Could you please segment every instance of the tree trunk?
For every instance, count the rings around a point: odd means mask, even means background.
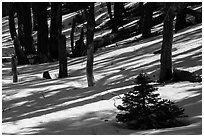
[[[151,36],[152,19],[153,11],[154,4],[153,2],[149,2],[145,4],[144,7],[144,14],[142,26],[142,36],[143,38],[147,38]]]
[[[80,57],[87,54],[84,52],[86,52],[86,48],[84,42],[84,32],[83,27],[81,28],[80,39],[76,41],[75,48],[73,54],[74,52],[74,57]]]
[[[33,54],[35,50],[34,49],[33,45],[32,32],[32,26],[31,15],[31,11],[30,7],[31,7],[29,2],[22,2],[21,5],[22,13],[23,25],[24,39],[25,49],[25,53],[26,55]]]
[[[14,42],[15,53],[16,57],[17,55],[18,65],[22,65],[29,64],[29,62],[25,54],[24,55],[24,50],[23,52],[22,47],[18,38],[15,38],[13,44]]]
[[[142,31],[142,29],[143,25],[142,27],[144,15],[144,7],[143,2],[139,2],[139,8],[140,14],[139,27],[139,33],[143,32]]]
[[[14,83],[18,82],[17,69],[16,56],[12,56],[11,61],[12,70],[13,78],[13,83]]]
[[[93,72],[93,66],[94,56],[93,58],[94,50],[94,46],[93,41],[95,26],[94,27],[95,23],[94,8],[94,3],[91,3],[90,6],[88,13],[87,20],[87,62],[86,71],[87,75],[88,87],[94,86],[95,82]]]
[[[111,6],[111,2],[106,2],[108,12],[110,20],[112,21],[113,20],[112,13],[111,8],[112,10]]]
[[[36,2],[33,2],[32,5],[33,21],[33,31],[37,31],[37,19],[38,21],[37,15],[38,9],[37,11],[37,6]]]
[[[35,3],[37,8],[37,12],[38,26],[38,31],[37,36],[38,44],[37,53],[40,54],[41,54],[40,63],[43,63],[48,62],[48,32],[47,15],[47,7],[48,3],[44,2],[40,2],[42,3]]]
[[[67,71],[67,60],[66,45],[66,37],[63,35],[62,34],[60,38],[59,36],[58,45],[59,45],[58,49],[59,53],[58,52],[59,56],[59,78],[63,78],[68,76]]]
[[[22,47],[25,47],[24,41],[23,26],[22,12],[21,7],[21,3],[15,3],[15,6],[17,11],[18,25],[18,39]]]
[[[50,36],[50,54],[51,58],[56,59],[58,59],[58,40],[60,35],[61,37],[62,25],[62,10],[61,3],[59,2],[52,2],[51,5],[51,19]]]
[[[118,27],[123,24],[123,19],[121,6],[123,6],[123,3],[119,2],[115,2],[114,5],[114,17],[113,21],[112,32],[114,33],[118,31]]]
[[[14,13],[15,13],[14,4],[15,3],[11,2],[9,4],[9,24],[10,34],[13,41],[16,36],[17,38],[16,28],[15,28]]]
[[[173,3],[166,3],[165,7],[165,11],[166,15],[164,20],[163,35],[162,49],[161,53],[161,57],[160,62],[161,62],[160,71],[160,82],[166,82],[171,80],[172,78],[172,51],[173,33],[173,20],[175,16],[175,14],[172,8]]]
[[[176,16],[175,33],[176,31],[177,33],[177,31],[182,29],[186,27],[186,16],[187,16],[185,12],[185,8],[183,8],[179,10]]]
[[[70,36],[71,42],[71,44],[72,56],[75,57],[74,50],[75,52],[74,48],[75,50],[74,45],[74,34],[75,30],[76,22],[75,18],[73,18],[72,27]]]

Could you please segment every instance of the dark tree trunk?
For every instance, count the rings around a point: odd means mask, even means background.
[[[39,56],[43,58],[40,59],[40,63],[43,63],[48,62],[48,32],[47,15],[47,7],[48,3],[44,2],[40,2],[42,3],[35,3],[37,10],[38,27],[38,31],[37,36],[38,44],[37,53],[41,55]]]
[[[188,14],[194,16],[195,18],[196,23],[201,23],[202,21],[202,12],[201,12],[187,8],[185,10],[187,15]]]
[[[66,45],[66,37],[63,35],[61,35],[58,40],[58,45],[59,45],[58,49],[59,53],[59,78],[63,78],[68,76],[67,71],[67,60]]]
[[[58,59],[58,40],[61,35],[62,27],[62,10],[61,3],[59,2],[52,2],[51,5],[51,19],[50,36],[50,54],[51,58],[56,59]]]
[[[74,45],[74,34],[75,30],[76,22],[75,18],[73,18],[72,27],[70,36],[71,42],[71,46],[72,54],[73,58],[75,56],[74,53],[74,48],[75,50]]]
[[[14,13],[15,13],[14,4],[15,3],[11,2],[9,4],[9,24],[10,34],[13,41],[16,36],[17,38],[16,28],[15,28]]]
[[[18,81],[17,68],[17,63],[16,56],[12,56],[11,61],[12,70],[13,78],[13,83],[19,82]]]
[[[108,11],[109,17],[111,21],[113,20],[112,13],[111,8],[112,10],[111,6],[111,2],[106,2],[107,9]]]
[[[21,5],[22,13],[23,25],[24,39],[25,49],[25,53],[26,55],[33,54],[35,50],[34,49],[32,35],[32,26],[31,15],[31,11],[30,7],[31,7],[29,2],[22,2]]]
[[[152,19],[153,12],[153,8],[155,4],[151,2],[149,2],[145,4],[144,7],[144,14],[142,26],[142,36],[143,38],[147,38],[151,36]]]
[[[161,62],[160,71],[160,82],[166,82],[172,80],[172,75],[173,77],[172,70],[172,51],[173,33],[173,20],[175,16],[175,14],[172,8],[173,4],[171,3],[166,3],[165,6],[165,17],[164,21],[163,36],[162,49],[161,53],[161,57],[160,62]]]
[[[94,8],[94,3],[92,3],[91,2],[90,7],[88,11],[87,20],[87,62],[86,71],[87,75],[88,87],[94,86],[95,82],[93,72],[93,64],[94,58],[93,53],[94,55],[94,45],[93,41],[95,26],[94,27],[95,23]]]
[[[17,2],[16,1],[15,5],[17,13],[18,23],[18,39],[20,42],[21,46],[25,47],[23,46],[25,46],[24,41],[24,36],[23,32],[24,34],[23,29],[23,21],[22,16],[21,3]]]
[[[144,7],[143,2],[139,2],[139,8],[140,14],[139,27],[139,33],[143,32],[142,31],[142,29],[143,25],[142,27],[144,15]]]
[[[175,33],[176,31],[177,33],[177,31],[182,29],[186,27],[186,15],[187,17],[185,10],[185,8],[183,8],[179,10],[176,16]]]
[[[123,5],[123,3],[119,2],[115,2],[114,5],[114,17],[113,21],[112,32],[114,33],[118,31],[118,27],[122,25],[123,23],[122,9],[121,8]]]
[[[86,52],[85,54],[86,50],[84,42],[84,32],[83,27],[81,28],[80,39],[76,41],[74,52],[74,57],[78,57],[82,56],[86,54]]]
[[[18,38],[15,38],[14,41],[15,55],[17,56],[18,64],[18,65],[22,65],[29,64],[29,62],[26,56],[27,55],[25,55],[19,40]]]
[[[38,26],[37,19],[38,21],[37,15],[38,9],[37,11],[37,6],[36,2],[33,2],[32,5],[33,21],[33,31],[37,31],[37,24]]]

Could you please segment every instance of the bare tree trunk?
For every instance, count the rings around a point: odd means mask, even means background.
[[[175,16],[175,14],[172,8],[173,4],[174,3],[166,3],[165,8],[165,15],[166,15],[164,20],[163,37],[162,49],[161,53],[161,57],[160,62],[161,62],[160,71],[160,82],[166,82],[171,80],[173,75],[172,72],[172,51],[173,33],[173,20]]]
[[[58,44],[59,42],[58,46],[59,45],[58,49],[59,53],[59,78],[63,78],[68,76],[67,71],[67,60],[66,45],[66,37],[63,35],[62,35],[59,37]]]
[[[32,26],[31,15],[31,11],[30,7],[31,7],[29,2],[22,2],[21,5],[22,13],[23,23],[24,39],[25,49],[25,53],[26,55],[33,54],[35,50],[34,49],[33,43],[32,32]]]
[[[35,3],[36,5],[37,11],[38,27],[38,32],[37,36],[38,42],[38,46],[37,51],[39,55],[40,53],[40,63],[43,63],[48,62],[48,56],[49,58],[48,51],[48,32],[47,15],[47,7],[48,3],[42,2],[40,3]]]
[[[144,7],[143,2],[139,2],[139,8],[140,14],[139,27],[139,33],[143,32],[142,31],[142,29],[143,25],[142,27],[144,15]]]
[[[12,56],[11,60],[12,72],[13,76],[13,80],[14,84],[16,82],[18,82],[17,69],[16,56],[14,56],[16,55]]]
[[[110,20],[112,21],[113,20],[111,8],[111,2],[106,2],[108,12]]]
[[[123,24],[123,19],[121,6],[123,6],[123,3],[119,2],[115,2],[114,5],[114,16],[113,23],[114,21],[112,28],[112,32],[114,33],[118,31],[118,27],[122,24]]]
[[[94,9],[94,5],[93,1],[90,5],[90,7],[88,11],[87,22],[87,62],[86,71],[87,75],[88,87],[94,86],[95,82],[93,72],[93,67],[94,55],[93,57],[94,51],[94,45],[93,41],[95,26],[95,22]]]
[[[17,55],[18,65],[22,65],[29,64],[29,61],[24,53],[24,52],[20,43],[19,39],[17,37],[15,38],[13,43],[14,43],[15,53],[16,57]]]
[[[21,7],[21,3],[19,2],[17,3],[16,1],[15,6],[17,11],[18,25],[18,39],[22,47],[25,47],[24,40],[23,24],[22,13]]]
[[[17,35],[15,26],[14,15],[15,11],[14,7],[14,3],[13,2],[9,2],[9,24],[10,34],[13,41],[14,39]]]
[[[38,13],[36,2],[33,2],[32,5],[33,21],[33,31],[37,31],[37,23],[38,25],[37,20],[38,20],[37,15],[37,11]]]
[[[73,18],[72,27],[70,36],[71,42],[71,44],[72,56],[75,57],[75,53],[73,52],[75,51],[74,48],[75,50],[74,45],[74,34],[75,30],[76,22],[75,18]]]
[[[144,14],[142,26],[142,36],[143,38],[147,38],[151,36],[152,19],[153,11],[154,4],[153,2],[149,2],[145,4],[144,7]]]
[[[51,5],[51,19],[50,36],[50,54],[51,58],[56,59],[58,59],[58,39],[60,35],[61,37],[62,25],[62,11],[61,2],[52,2]]]

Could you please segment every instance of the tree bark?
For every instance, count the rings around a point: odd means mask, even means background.
[[[61,3],[59,2],[52,2],[51,5],[51,19],[50,36],[50,54],[51,58],[56,59],[58,59],[58,40],[60,35],[61,37],[62,25],[62,10]]]
[[[15,11],[14,7],[14,3],[13,2],[9,2],[9,24],[10,34],[13,41],[14,39],[17,35],[15,26],[14,15]]]
[[[29,61],[24,53],[24,50],[23,52],[22,47],[18,38],[17,37],[15,38],[13,44],[14,42],[15,53],[16,57],[17,55],[18,65],[22,65],[29,64]]]
[[[122,8],[123,4],[124,3],[119,2],[115,2],[114,5],[114,16],[112,28],[112,33],[114,33],[118,31],[118,27],[123,24],[123,19],[121,6]]]
[[[37,53],[42,55],[41,56],[42,58],[40,59],[40,63],[43,63],[48,62],[48,56],[49,58],[48,51],[48,32],[47,15],[47,7],[48,3],[44,2],[40,2],[42,3],[34,3],[36,4],[37,12],[38,25],[37,29],[38,31],[37,36],[38,44]]]
[[[113,20],[111,8],[111,2],[106,2],[107,9],[108,11],[109,17],[111,21]]]
[[[71,44],[72,56],[75,57],[74,52],[74,48],[75,50],[74,45],[74,34],[75,30],[76,22],[75,18],[73,18],[72,27],[70,36],[71,42]]]
[[[18,81],[17,68],[16,58],[15,54],[13,57],[12,55],[11,62],[12,69],[13,79],[13,83],[19,82]]]
[[[37,11],[37,6],[36,2],[33,2],[32,5],[33,21],[33,31],[37,31],[37,25],[38,27],[37,19],[38,21],[37,15],[38,9]]]
[[[141,31],[142,29],[142,36],[143,38],[147,38],[151,36],[152,19],[153,11],[154,4],[153,2],[149,2],[145,4],[144,7],[144,15],[143,20],[142,27]]]
[[[23,25],[24,39],[25,49],[25,53],[26,55],[33,54],[35,50],[34,49],[33,43],[32,32],[32,26],[31,15],[31,11],[30,7],[31,7],[29,2],[22,2],[21,5],[22,13]]]
[[[18,23],[18,39],[22,47],[25,47],[24,40],[23,24],[22,14],[21,3],[19,2],[18,4],[16,1],[15,5],[17,13]]]
[[[94,45],[93,41],[95,26],[94,27],[95,23],[94,8],[94,3],[91,3],[90,6],[88,13],[87,24],[87,62],[86,71],[87,75],[88,87],[94,86],[95,82],[93,72],[93,66],[94,56],[93,58],[94,50]]]
[[[161,53],[161,57],[160,62],[161,62],[160,71],[160,82],[166,82],[171,80],[172,78],[172,51],[173,33],[173,20],[175,16],[175,14],[172,8],[173,3],[166,3],[165,8],[165,15],[166,15],[164,20],[163,35],[162,49]]]
[[[59,78],[63,78],[68,76],[67,71],[67,60],[66,45],[66,37],[63,35],[62,34],[59,38],[58,43],[59,47],[58,48],[59,54],[58,52],[59,56]]]

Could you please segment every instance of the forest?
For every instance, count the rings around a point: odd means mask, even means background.
[[[198,135],[202,134],[202,2],[2,2],[2,127],[2,135],[52,135],[56,134],[65,135],[162,135]]]

